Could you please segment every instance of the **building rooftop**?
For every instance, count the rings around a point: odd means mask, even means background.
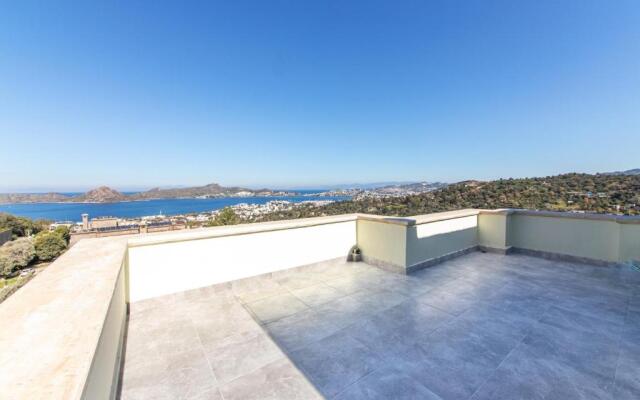
[[[403,218],[355,214],[107,238],[83,239],[0,305],[0,320],[8,326],[0,330],[0,397],[15,399],[279,399],[610,399],[640,399],[640,242],[640,217],[511,210],[463,210]]]
[[[514,399],[518,398],[571,399],[612,399],[637,398],[640,387],[640,273],[626,269],[547,260],[523,255],[502,255],[474,252],[409,275],[388,272],[364,263],[332,261],[154,298],[131,303],[121,394],[121,399],[314,399]]]

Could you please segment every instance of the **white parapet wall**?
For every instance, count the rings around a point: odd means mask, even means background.
[[[132,302],[168,294],[235,280],[341,257],[346,258],[351,247],[356,244],[356,215],[352,215],[305,219],[269,223],[210,228],[191,232],[162,233],[129,240],[129,295]]]

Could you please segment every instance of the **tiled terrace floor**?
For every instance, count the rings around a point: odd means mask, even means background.
[[[303,268],[158,298],[133,304],[129,323],[122,391],[122,399],[311,399],[316,398],[365,399],[640,399],[640,271],[565,263],[518,255],[502,256],[475,252],[408,276],[387,273],[363,263],[330,262]]]

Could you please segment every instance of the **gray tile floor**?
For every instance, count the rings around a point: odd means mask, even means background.
[[[502,256],[477,252],[444,263],[408,276],[394,275],[363,263],[329,262],[131,304],[121,398],[131,399],[378,399],[640,399],[640,271],[557,262],[519,255]]]

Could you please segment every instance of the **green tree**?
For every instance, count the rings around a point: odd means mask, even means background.
[[[20,237],[27,236],[32,233],[34,227],[32,221],[26,218],[18,217],[5,213],[0,213],[0,230],[10,229],[12,232],[14,238]]]
[[[240,219],[231,207],[225,207],[217,214],[215,218],[207,222],[206,226],[214,226],[233,225],[238,224],[242,221]]]
[[[35,250],[33,242],[31,238],[20,238],[6,243],[0,247],[0,275],[5,276],[10,276],[17,270],[24,268],[35,258]]]
[[[45,220],[38,220],[34,221],[28,218],[19,217],[6,213],[0,213],[0,230],[11,229],[13,237],[15,238],[27,236],[34,234],[46,229],[49,224],[49,222]]]
[[[35,236],[34,243],[36,255],[40,261],[49,261],[59,256],[67,248],[67,244],[60,234],[54,232],[41,232]]]
[[[68,245],[70,240],[70,228],[64,225],[59,225],[54,231],[54,232],[62,237]]]

